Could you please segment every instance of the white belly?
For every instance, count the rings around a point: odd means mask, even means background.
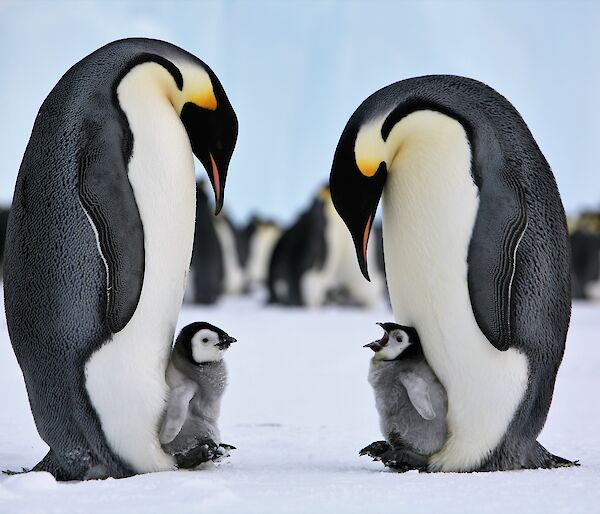
[[[399,323],[414,325],[419,332],[427,359],[448,393],[448,421],[449,437],[443,449],[431,458],[431,469],[448,471],[471,470],[482,462],[501,440],[523,396],[527,383],[527,362],[525,356],[512,349],[505,352],[497,351],[479,329],[471,307],[467,282],[467,261],[468,247],[478,207],[478,191],[470,175],[470,151],[464,130],[459,123],[443,115],[429,111],[421,111],[408,116],[397,125],[392,134],[405,141],[391,165],[383,197],[383,221],[386,269],[394,315]]]
[[[109,445],[135,472],[148,472],[175,468],[173,458],[162,451],[157,435],[158,426],[165,406],[168,388],[165,381],[165,373],[170,353],[173,335],[183,297],[185,278],[190,262],[194,231],[195,209],[195,177],[192,153],[188,137],[171,105],[163,101],[144,99],[134,80],[131,84],[127,82],[136,73],[134,69],[119,86],[119,99],[127,116],[134,138],[133,155],[129,165],[129,176],[144,228],[145,270],[143,285],[137,309],[126,327],[92,355],[86,365],[86,387],[92,404],[98,415]]]

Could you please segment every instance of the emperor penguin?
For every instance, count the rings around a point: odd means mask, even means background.
[[[226,214],[223,212],[215,218],[214,224],[222,251],[222,257],[224,274],[223,285],[224,293],[235,295],[241,293],[244,287],[244,272],[241,264],[239,248],[239,238],[237,228]]]
[[[247,257],[245,261],[245,275],[246,285],[249,291],[265,284],[268,276],[269,263],[275,246],[281,235],[281,228],[274,222],[254,216],[245,228],[243,232],[247,248]]]
[[[565,214],[552,171],[519,113],[505,98],[484,83],[458,76],[434,75],[403,80],[377,91],[363,102],[349,119],[337,146],[330,176],[331,193],[336,208],[352,234],[360,268],[367,279],[367,243],[379,201],[383,195],[383,233],[386,273],[394,316],[418,330],[426,360],[448,393],[447,438],[442,449],[431,457],[428,468],[433,471],[502,470],[570,465],[574,464],[551,454],[536,441],[545,422],[553,393],[556,375],[563,356],[571,309],[568,235]]]
[[[301,306],[306,304],[302,289],[302,277],[311,269],[319,270],[323,267],[326,256],[326,243],[323,229],[325,222],[325,204],[318,196],[290,227],[284,231],[275,245],[270,259],[267,284],[269,292],[269,303],[277,303],[292,306]]]
[[[285,304],[318,307],[324,305],[331,296],[343,290],[352,301],[362,306],[373,307],[380,300],[383,290],[383,275],[377,270],[373,275],[371,284],[365,282],[355,264],[352,240],[348,235],[342,220],[337,213],[332,202],[329,187],[325,186],[321,189],[309,208],[281,237],[272,253],[269,276],[269,286],[272,301]]]
[[[169,397],[159,438],[164,449],[175,457],[179,468],[191,468],[209,460],[215,460],[233,446],[221,444],[218,422],[222,397],[227,384],[227,371],[223,358],[225,352],[236,340],[221,329],[207,322],[195,322],[182,329],[175,342],[167,372],[167,382],[170,388]]]
[[[389,467],[404,471],[411,469],[426,469],[430,456],[441,449],[446,439],[447,396],[445,391],[425,359],[419,337],[415,328],[389,322],[379,324],[384,330],[384,337],[364,346],[375,352],[370,364],[368,378],[370,384],[373,388],[376,406],[379,416],[381,431],[386,440],[372,443],[361,451],[361,455],[367,454]]]
[[[216,212],[222,207],[227,170],[237,137],[237,117],[214,71],[195,56],[169,43],[148,39],[126,39],[110,43],[81,60],[65,73],[40,107],[18,175],[8,227],[5,272],[5,305],[10,338],[24,377],[36,428],[51,449],[33,469],[52,473],[59,480],[114,477],[176,468],[174,458],[161,449],[157,434],[168,390],[165,374],[192,250],[196,192],[193,153],[206,169],[215,194]]]
[[[190,269],[187,281],[185,300],[196,304],[211,304],[217,302],[223,291],[224,274],[223,253],[215,225],[215,220],[210,208],[207,194],[203,182],[199,181],[196,186],[197,192],[195,230]]]
[[[600,213],[591,211],[583,213],[576,221],[570,235],[572,274],[572,297],[579,299],[600,299]]]

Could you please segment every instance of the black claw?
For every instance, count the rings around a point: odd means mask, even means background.
[[[375,460],[380,460],[381,455],[390,450],[391,448],[387,441],[377,441],[370,444],[364,448],[360,450],[359,455],[362,456],[367,455],[371,457]]]
[[[216,443],[208,438],[203,440],[197,440],[197,444],[192,449],[187,451],[184,453],[176,453],[175,456],[178,468],[185,469],[191,469],[196,467],[199,465],[214,459],[218,452],[218,447]]]
[[[2,470],[2,474],[9,475],[7,476],[12,476],[21,474],[28,473],[32,470],[31,469],[23,467],[21,471],[7,470]]]

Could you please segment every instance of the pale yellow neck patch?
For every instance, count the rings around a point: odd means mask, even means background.
[[[191,102],[204,109],[215,110],[217,106],[217,102],[210,77],[206,71],[200,66],[187,63],[173,62],[180,71],[183,78],[183,91],[179,90],[171,74],[162,66],[156,62],[148,61],[133,68],[127,75],[129,79],[138,81],[140,85],[140,93],[147,95],[156,94],[165,98],[169,101],[179,116],[186,102]]]
[[[185,103],[191,102],[202,108],[212,110],[216,110],[217,106],[217,102],[212,83],[209,75],[202,67],[186,63],[175,63],[182,73],[184,84],[183,91],[179,91],[175,86],[175,91],[171,98],[171,102],[179,115]]]
[[[388,146],[381,136],[381,129],[387,115],[371,121],[360,128],[356,138],[354,150],[356,162],[359,169],[363,175],[370,177],[374,175],[382,162],[387,162],[389,153]]]

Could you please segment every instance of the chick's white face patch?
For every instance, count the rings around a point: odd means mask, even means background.
[[[410,344],[408,334],[403,331],[398,329],[390,332],[388,341],[384,347],[376,354],[377,360],[394,360],[403,353]]]
[[[214,362],[222,359],[224,351],[215,346],[219,343],[219,335],[210,329],[201,329],[191,338],[192,357],[196,363],[210,362]]]

